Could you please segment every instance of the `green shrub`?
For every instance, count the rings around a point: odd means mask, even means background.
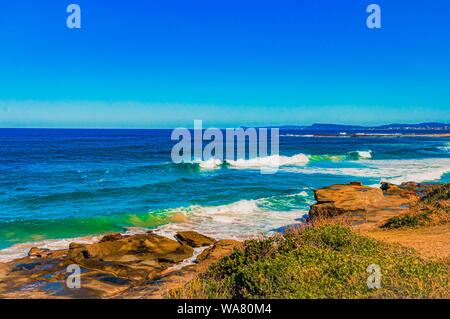
[[[348,228],[338,225],[324,225],[290,232],[286,234],[265,239],[247,241],[243,249],[236,251],[210,267],[208,271],[186,285],[182,288],[171,291],[168,297],[175,298],[353,298],[436,298],[449,297],[448,288],[448,267],[444,264],[423,260],[410,250],[399,246],[393,246],[356,234]],[[366,282],[369,275],[366,270],[370,264],[380,265],[382,274],[381,289],[372,290],[368,288]]]
[[[440,186],[433,190],[421,199],[421,203],[422,202],[430,204],[434,204],[440,201],[450,200],[450,183],[448,183]]]
[[[381,228],[390,229],[394,229],[410,227],[417,227],[426,225],[431,219],[429,216],[430,212],[424,212],[426,213],[415,214],[417,215],[409,214],[406,215],[393,217],[387,220],[381,227]]]

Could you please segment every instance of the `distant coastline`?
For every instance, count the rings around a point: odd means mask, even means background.
[[[450,124],[435,122],[425,122],[427,123],[409,124],[403,124],[397,123],[375,126],[353,125],[326,123],[316,123],[309,125],[273,125],[273,124],[249,126],[245,126],[237,124],[224,126],[217,126],[212,124],[209,126],[223,129],[230,127],[240,127],[245,129],[250,127],[263,128],[278,128],[281,130],[293,130],[327,132],[354,132],[354,133],[367,131],[382,132],[390,132],[388,134],[398,134],[401,132],[412,132],[417,131],[423,134],[429,135],[437,131],[442,132],[442,131],[450,133]],[[176,127],[92,127],[0,127],[0,130],[122,130],[126,131],[141,130],[172,130]],[[183,125],[178,125],[177,127],[183,127]],[[208,126],[208,122],[204,123]],[[186,127],[191,128],[187,124]]]
[[[415,130],[419,131],[423,130],[430,131],[450,131],[450,124],[441,123],[435,122],[425,122],[427,123],[409,124],[404,124],[396,123],[384,125],[374,126],[351,125],[337,124],[331,124],[315,123],[309,126],[297,126],[293,125],[285,126],[280,126],[280,129],[293,129],[313,131],[313,130],[324,131],[348,131],[371,130],[391,130],[395,131],[404,130]]]

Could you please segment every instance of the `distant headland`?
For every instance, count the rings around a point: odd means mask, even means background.
[[[284,126],[280,126],[281,129],[291,129],[306,130],[329,131],[346,131],[369,130],[433,130],[450,130],[450,124],[441,123],[435,122],[426,122],[428,123],[410,124],[406,124],[394,123],[385,125],[373,126],[349,125],[337,124],[333,124],[315,123],[311,125],[307,126],[289,125]]]

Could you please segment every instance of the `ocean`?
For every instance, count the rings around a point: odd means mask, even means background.
[[[280,131],[280,154],[288,159],[276,174],[262,174],[254,161],[243,160],[227,165],[213,165],[209,162],[173,164],[170,155],[174,141],[170,140],[171,130],[98,130],[52,129],[0,129],[0,262],[24,256],[30,247],[66,248],[71,241],[89,242],[108,232],[136,233],[151,230],[168,235],[184,229],[194,230],[218,238],[233,238],[242,239],[279,230],[288,225],[301,223],[314,202],[313,189],[336,183],[347,183],[351,181],[361,181],[366,185],[378,185],[383,181],[398,183],[409,181],[424,182],[450,182],[450,137],[416,136],[317,136],[318,131],[284,130]]]

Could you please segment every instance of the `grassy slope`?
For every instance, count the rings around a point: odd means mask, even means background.
[[[402,247],[390,245],[356,234],[348,228],[338,225],[322,225],[289,232],[285,234],[260,240],[247,241],[244,249],[233,253],[211,266],[209,270],[180,289],[172,290],[169,297],[174,298],[444,298],[449,298],[448,273],[447,265],[422,259],[412,251]],[[369,264],[378,264],[381,268],[381,289],[372,290],[367,288],[366,281],[369,275],[366,271]]]

